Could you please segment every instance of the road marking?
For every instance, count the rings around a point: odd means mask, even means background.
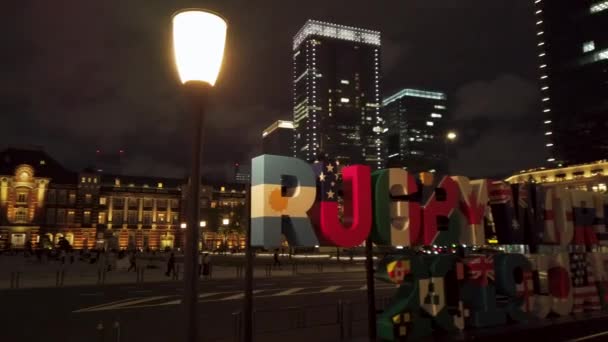
[[[223,301],[240,299],[244,298],[244,293],[239,293],[235,295],[234,295],[219,299],[219,300]],[[265,290],[255,290],[254,289],[253,294],[259,293]]]
[[[340,286],[330,286],[320,291],[322,293],[333,292],[342,287]]]
[[[181,299],[160,303],[147,304],[139,305],[135,305],[134,298],[130,298],[128,299],[104,304],[75,311],[73,313],[78,313],[94,311],[117,310],[160,307],[168,305],[175,305],[181,303]],[[243,292],[222,298],[215,298],[204,300],[199,300],[199,303],[204,303],[224,301],[241,299],[245,297]],[[311,295],[318,295],[321,291],[297,293],[302,289],[298,287],[296,292],[294,289],[287,289],[281,292],[292,291],[291,296],[292,295],[296,296]],[[328,293],[324,292],[323,294],[332,294],[339,293],[354,292],[362,290],[363,288],[349,289],[338,289]],[[213,296],[221,294],[229,294],[232,292],[217,292],[213,293],[207,293],[199,295],[199,299]],[[394,286],[388,286],[376,287],[376,291],[389,290],[395,290]],[[276,297],[277,293],[271,294],[256,296],[256,298],[261,298]],[[150,298],[142,299],[139,296],[136,301],[144,300],[136,304],[148,302],[155,300]],[[259,290],[260,289],[252,291],[255,294],[265,291],[268,293],[269,289]],[[116,303],[121,303],[117,305],[111,305]]]
[[[149,293],[153,291],[151,290],[140,290],[136,291],[130,291],[133,293]]]
[[[360,290],[367,290],[367,285],[363,285],[363,286],[358,289]]]
[[[274,296],[284,296],[293,294],[302,290],[304,290],[304,288],[292,288],[274,294]]]
[[[568,342],[576,342],[588,340],[593,339],[607,335],[608,335],[608,332],[603,332],[595,334],[594,334],[578,338],[574,339],[568,340]]]
[[[218,286],[215,287],[219,288],[223,288],[227,289],[234,288],[237,286],[235,285],[222,285]]]
[[[131,298],[130,300],[120,303],[106,305],[94,308],[87,308],[76,311],[77,312],[98,311],[102,311],[113,310],[121,308],[128,306],[140,304],[166,298],[169,296],[155,296],[151,297],[136,299]]]
[[[74,311],[75,313],[80,312],[84,312],[88,310],[92,310],[97,308],[118,303],[127,302],[132,300],[134,298],[130,298],[126,299],[123,299],[102,304],[93,306],[87,308]]]
[[[214,293],[209,293],[199,294],[199,299],[201,299],[213,296],[224,293],[222,292],[212,292]],[[162,305],[170,305],[181,304],[182,300],[181,298],[176,300],[175,300],[159,304],[159,306]]]
[[[98,296],[103,295],[103,292],[98,292],[96,293],[84,293],[78,294],[81,296]]]

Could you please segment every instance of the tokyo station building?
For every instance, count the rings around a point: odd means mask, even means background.
[[[8,148],[0,152],[0,250],[8,248],[24,248],[30,241],[33,246],[54,247],[64,237],[74,249],[93,248],[118,249],[159,249],[180,247],[183,243],[184,212],[187,184],[187,179],[102,174],[92,169],[75,172],[68,170],[41,149]],[[242,230],[245,218],[245,202],[244,185],[224,185],[216,187],[209,185],[201,187],[201,231],[205,247],[211,249],[223,247],[230,248],[242,248],[244,241]]]

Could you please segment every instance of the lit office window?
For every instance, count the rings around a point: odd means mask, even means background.
[[[547,132],[544,134],[548,136],[553,134],[551,133],[553,132],[548,131],[550,132]]]
[[[434,126],[434,123],[431,121],[427,121],[426,124],[428,126]]]
[[[431,116],[433,118],[442,118],[442,115],[437,113],[432,113]]]
[[[595,50],[595,45],[594,41],[588,41],[583,44],[583,52],[585,53],[590,52]]]
[[[341,98],[341,103],[348,103],[350,102],[349,98]]]

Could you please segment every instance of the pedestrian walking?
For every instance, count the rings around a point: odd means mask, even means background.
[[[131,270],[136,271],[136,252],[134,251],[130,254],[129,259],[130,264],[128,269],[127,272],[130,272]]]
[[[281,267],[281,263],[279,259],[279,249],[275,249],[274,254],[274,260],[273,267]]]
[[[175,274],[175,257],[173,251],[170,255],[170,256],[167,263],[167,267],[166,276],[168,277],[173,274]]]

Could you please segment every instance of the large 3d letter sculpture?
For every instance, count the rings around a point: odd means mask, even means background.
[[[499,254],[494,257],[496,269],[496,279],[497,293],[507,296],[508,300],[503,308],[512,320],[519,321],[524,321],[530,318],[528,314],[532,309],[534,290],[532,266],[529,260],[523,254]]]
[[[421,237],[421,211],[420,204],[416,201],[408,199],[408,196],[418,191],[418,187],[413,176],[409,174],[403,169],[392,168],[390,169],[375,171],[372,175],[372,187],[374,188],[373,201],[373,236],[374,243],[381,245],[404,246],[411,246],[419,244]]]
[[[442,255],[440,256],[396,256],[385,258],[379,262],[376,275],[378,279],[400,285],[391,305],[379,315],[377,322],[378,330],[378,336],[387,341],[404,340],[402,339],[414,340],[431,334],[433,326],[446,331],[454,331],[464,329],[464,319],[465,313],[459,292],[464,276],[463,266],[454,255]]]
[[[484,219],[485,211],[488,201],[488,194],[487,181],[482,179],[470,181],[467,177],[451,177],[457,184],[460,190],[460,209],[466,221],[466,226],[461,228],[460,243],[470,245],[483,245],[487,242],[485,240]]]
[[[573,243],[574,245],[591,247],[598,244],[597,236],[596,236],[593,225],[594,225],[596,216],[594,198],[593,193],[579,190],[570,191],[572,205],[574,226],[574,239]]]
[[[251,216],[251,242],[252,246],[277,247],[281,245],[281,232],[285,235],[291,246],[313,246],[319,243],[306,212],[314,205],[316,190],[316,184],[313,171],[307,163],[295,158],[271,155],[263,155],[252,159]]]
[[[464,260],[466,273],[465,282],[463,289],[463,301],[470,312],[468,320],[468,325],[475,327],[485,327],[506,324],[506,317],[504,311],[498,309],[496,303],[495,268],[493,255],[469,255]]]
[[[458,242],[460,235],[460,224],[453,216],[458,207],[459,195],[458,185],[449,177],[442,177],[437,184],[434,175],[430,173],[420,173],[424,187],[422,190],[422,202],[424,206],[422,210],[422,242],[426,245],[449,245]]]
[[[360,245],[369,236],[372,222],[371,191],[371,178],[369,166],[357,165],[342,168],[340,173],[336,163],[323,161],[313,165],[317,179],[317,200],[312,211],[312,215],[321,244],[344,247],[354,247]],[[341,223],[339,214],[338,199],[340,191],[343,192],[344,208]],[[341,189],[337,184],[342,183]]]
[[[545,221],[544,242],[551,244],[558,244],[562,246],[568,246],[572,242],[574,235],[574,230],[572,208],[570,195],[564,188],[548,188],[545,194]]]

